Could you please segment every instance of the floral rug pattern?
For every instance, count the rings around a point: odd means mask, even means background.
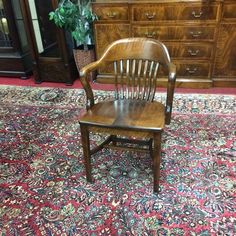
[[[80,139],[80,130],[78,120],[84,109],[85,99],[83,90],[0,86],[0,200],[0,235],[23,235],[39,235],[58,236],[75,235],[82,236],[93,235],[128,235],[140,236],[159,235],[203,235],[236,235],[236,212],[235,207],[236,185],[236,96],[230,95],[222,95],[176,94],[173,109],[173,117],[171,125],[166,128],[162,138],[161,191],[158,196],[152,193],[152,166],[150,158],[147,154],[131,152],[114,151],[105,149],[94,155],[92,159],[94,184],[86,183]],[[100,100],[112,96],[110,92],[96,91],[96,99]],[[92,145],[96,145],[104,138],[100,135],[92,134]],[[162,94],[157,96],[164,102],[165,98]]]

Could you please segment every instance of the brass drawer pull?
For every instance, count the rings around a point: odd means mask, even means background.
[[[190,33],[193,38],[196,38],[200,37],[203,33],[204,32],[200,31],[195,32],[191,31]]]
[[[195,74],[198,70],[198,68],[194,67],[196,68],[191,68],[187,67],[186,70],[189,74]]]
[[[146,18],[150,20],[153,19],[156,15],[156,13],[145,13],[145,16],[148,17]]]
[[[112,18],[114,18],[118,15],[116,14],[118,13],[114,12],[109,13],[108,11],[107,16],[107,17]]]
[[[197,13],[194,11],[192,11],[192,15],[196,18],[200,18],[203,14],[203,12],[201,11],[198,13]]]
[[[154,38],[156,36],[156,32],[146,32],[145,35],[147,38]]]
[[[199,49],[198,51],[198,49],[194,51],[190,49],[189,48],[188,53],[192,56],[197,56],[200,51]]]

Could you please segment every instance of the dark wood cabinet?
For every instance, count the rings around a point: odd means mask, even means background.
[[[127,37],[145,37],[157,39],[163,42],[167,47],[173,61],[177,66],[177,80],[176,85],[182,87],[205,88],[215,86],[236,86],[236,16],[235,12],[236,8],[236,2],[232,0],[163,0],[153,1],[155,0],[125,0],[113,1],[97,0],[93,2],[93,10],[98,16],[98,21],[94,23],[96,40],[96,52],[98,59],[106,47],[106,46],[114,40]],[[112,70],[99,70],[98,78],[109,81]],[[166,85],[165,80],[160,77],[160,85]]]
[[[29,43],[26,32],[27,29],[25,24],[24,17],[24,12],[22,11],[21,4],[19,0],[0,0],[0,76],[19,77],[23,79],[27,78],[32,72],[32,60]]]
[[[44,81],[51,82],[62,82],[71,85],[78,76],[78,74],[73,55],[73,43],[72,39],[69,34],[58,28],[49,19],[49,12],[55,9],[58,5],[58,0],[47,0],[49,1],[41,0],[22,0],[27,14],[27,22],[30,34],[30,40],[32,48],[33,64],[33,72],[36,83],[40,83]]]
[[[40,83],[44,81],[51,82],[62,82],[71,85],[78,76],[78,72],[74,61],[73,52],[73,42],[69,34],[58,28],[49,19],[49,12],[55,9],[58,5],[58,0],[0,0],[0,76],[6,76],[26,78],[33,73],[36,83]]]
[[[222,19],[219,27],[219,31],[216,50],[215,62],[214,66],[213,77],[214,85],[219,86],[229,86],[233,85],[236,86],[236,12],[235,14],[236,9],[236,5],[235,1],[225,1],[222,11]]]

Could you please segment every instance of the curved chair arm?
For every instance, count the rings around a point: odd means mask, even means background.
[[[99,60],[94,62],[93,62],[87,65],[80,69],[79,73],[80,75],[80,77],[86,77],[88,73],[93,71],[97,69],[100,65],[100,61]]]
[[[173,98],[174,91],[175,87],[176,75],[176,68],[175,64],[171,63],[168,64],[169,72],[168,79],[167,92],[166,105],[166,109],[165,113],[166,115],[165,122],[167,125],[170,124],[172,110]]]

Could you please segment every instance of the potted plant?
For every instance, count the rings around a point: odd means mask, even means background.
[[[82,68],[85,65],[95,60],[95,56],[94,47],[93,28],[92,24],[98,17],[92,12],[91,5],[91,0],[60,0],[57,8],[53,11],[49,13],[49,19],[53,21],[57,26],[66,30],[71,33],[74,43],[74,56],[78,69]]]

